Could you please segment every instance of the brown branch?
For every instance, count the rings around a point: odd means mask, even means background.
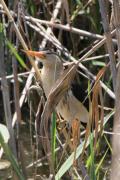
[[[110,66],[112,75],[113,85],[114,90],[115,92],[116,80],[116,64],[114,52],[114,47],[112,43],[112,39],[110,30],[108,16],[107,9],[107,5],[106,0],[99,0],[100,10],[103,23],[103,26],[106,38],[106,42],[109,55],[110,62]]]
[[[114,122],[113,133],[114,133],[112,141],[113,150],[112,161],[112,167],[111,176],[111,180],[113,179],[116,180],[120,179],[120,165],[119,161],[120,157],[120,146],[119,135],[117,134],[120,134],[120,64],[118,67],[116,83],[116,90],[115,95],[116,93],[115,110]],[[115,24],[114,24],[116,28],[116,33],[118,44],[118,58],[120,63],[120,1],[118,0],[114,0],[113,3],[114,16],[114,20]]]
[[[92,38],[101,40],[105,37],[104,36],[97,34],[93,33],[83,30],[76,28],[72,26],[60,24],[58,24],[54,22],[55,23],[48,21],[42,20],[35,18],[34,18],[30,16],[24,16],[24,17],[26,20],[31,22],[34,23],[36,22],[44,25],[49,26],[52,28],[55,28],[63,30],[77,34],[82,36],[86,36]],[[114,38],[113,41],[114,42],[116,43],[116,41]]]

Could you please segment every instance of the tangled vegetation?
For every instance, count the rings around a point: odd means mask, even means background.
[[[120,49],[119,26],[120,22],[119,13],[120,7],[119,0],[50,0],[32,0],[8,1],[0,0],[0,84],[1,88],[0,95],[0,164],[0,178],[7,179],[49,179],[71,179],[98,180],[107,179],[116,180],[120,178],[119,171],[119,165],[115,165],[119,158],[119,149],[118,136],[120,132],[118,124],[120,116],[119,108],[120,98],[119,92],[120,86],[119,67]],[[43,51],[46,49],[56,53],[62,61],[65,71],[55,85],[47,98],[44,91],[41,80],[41,69],[43,65],[29,55],[28,50]],[[72,125],[68,124],[56,111],[56,107],[63,96],[70,88],[73,92],[74,96],[85,106],[89,113],[89,120],[87,124],[76,121],[73,121]],[[4,162],[10,163],[9,165],[4,167]]]

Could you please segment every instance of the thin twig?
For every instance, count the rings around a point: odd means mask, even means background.
[[[105,43],[106,39],[105,37],[104,39],[103,39],[94,46],[80,59],[78,60],[82,61],[87,58],[92,54]],[[106,92],[114,99],[115,99],[115,96],[113,92],[101,81],[100,80],[101,85]],[[79,63],[79,67],[83,70],[95,80],[96,78],[85,66],[80,63]],[[63,54],[69,58],[67,59],[69,59],[74,62],[77,63],[78,63],[78,62],[75,58],[71,56],[65,51],[66,52],[62,51]],[[35,25],[31,25],[29,24],[35,31],[37,28],[37,32],[41,34],[42,35],[43,35]],[[55,42],[49,39],[51,38],[46,38],[49,40],[56,46],[59,48],[57,44],[55,43],[53,43]],[[111,33],[112,36],[115,32],[115,31],[114,29]],[[44,33],[45,35],[45,32]]]
[[[53,15],[50,21],[51,22],[53,23],[55,20],[58,14],[62,4],[62,0],[58,0],[56,4],[55,8],[53,12]],[[44,49],[46,45],[47,41],[48,40],[44,39],[41,44],[40,47],[40,48]],[[48,27],[46,33],[47,35],[52,34],[52,32],[51,27]]]
[[[23,18],[27,21],[31,21],[29,22],[36,23],[34,22],[38,23],[48,26],[52,27],[50,28],[55,28],[66,31],[77,34],[81,36],[85,36],[91,38],[98,39],[100,40],[104,38],[104,36],[98,34],[92,33],[88,31],[80,29],[74,27],[69,25],[69,24],[66,25],[55,23],[56,22],[52,23],[54,22],[39,19],[29,16],[23,16]],[[18,16],[12,11],[11,10],[12,16],[16,16],[14,17]],[[2,14],[4,13],[5,15],[5,11],[1,10],[0,9],[0,13]],[[117,43],[117,40],[115,39],[112,40],[114,41],[112,42]]]
[[[25,19],[32,22],[33,23],[37,22],[44,25],[50,26],[51,28],[55,28],[71,32],[77,34],[81,36],[85,36],[96,39],[102,40],[104,37],[104,36],[97,34],[92,33],[84,30],[81,30],[77,28],[71,26],[67,24],[67,25],[58,24],[54,22],[55,23],[48,21],[42,20],[35,18],[34,18],[30,16],[24,16]],[[117,41],[114,39],[113,41],[116,43]]]

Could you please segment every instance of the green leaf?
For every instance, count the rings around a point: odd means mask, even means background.
[[[111,152],[112,155],[113,152],[112,147],[111,146],[105,134],[104,133],[104,137],[107,144]]]
[[[100,161],[95,171],[95,174],[97,174],[105,158],[109,149],[110,148],[108,148],[105,153],[101,160]]]
[[[0,132],[2,135],[5,143],[7,143],[10,137],[9,131],[8,130],[6,126],[0,123]]]
[[[90,154],[91,152],[90,157],[91,157],[90,160],[90,179],[95,180],[96,179],[95,174],[95,168],[94,155],[94,144],[93,146],[94,143],[93,142],[94,136],[92,132],[90,135]]]
[[[74,151],[69,157],[63,164],[57,173],[55,177],[55,180],[60,180],[60,179],[68,170],[73,164],[74,156]],[[85,142],[83,142],[77,147],[76,154],[76,159],[81,155],[83,147]],[[86,147],[88,145],[88,141],[87,143]]]
[[[56,116],[55,112],[53,112],[52,117],[52,123],[51,136],[52,142],[51,140],[51,145],[52,157],[53,163],[54,165],[55,159],[55,154],[56,140]]]
[[[3,44],[4,36],[3,29],[3,25],[4,24],[0,23],[0,46],[2,42]]]
[[[104,62],[96,61],[92,61],[92,64],[96,66],[100,66],[104,67],[106,64]]]
[[[11,42],[7,40],[7,45],[8,47],[16,58],[22,67],[26,69],[26,70],[30,70],[29,69],[24,62],[24,61],[20,56],[17,51],[14,47]]]
[[[4,142],[4,139],[0,131],[0,143],[9,161],[10,161],[13,168],[15,170],[16,174],[20,180],[25,180],[25,179],[22,174],[20,170],[19,166],[15,158],[7,144]]]

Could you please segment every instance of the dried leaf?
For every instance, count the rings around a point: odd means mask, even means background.
[[[102,91],[100,84],[100,79],[104,74],[108,65],[104,67],[98,72],[98,73],[96,77],[95,86],[94,84],[93,91],[92,106],[92,118],[94,123],[95,121],[95,137],[94,144],[94,148],[96,148],[96,145],[98,137],[98,132],[99,120],[101,120],[100,123],[101,123],[100,126],[102,130],[103,124],[104,111],[102,107],[101,110],[101,112],[98,107],[99,101],[100,99],[100,103],[102,106],[103,108],[103,104]]]
[[[79,143],[80,137],[80,121],[76,119],[75,118],[72,122],[72,132],[73,142],[73,146],[74,156],[73,165],[76,166],[76,150]]]

